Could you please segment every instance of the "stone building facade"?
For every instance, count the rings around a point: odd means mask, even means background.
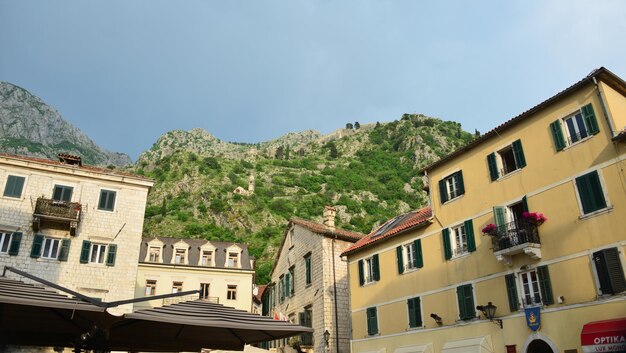
[[[154,181],[140,176],[82,165],[80,157],[59,154],[60,161],[0,154],[0,266],[10,266],[84,294],[107,302],[133,298],[135,285],[144,214],[147,194]],[[133,305],[124,305],[115,310],[130,312]],[[6,276],[27,281],[10,272]]]
[[[196,239],[184,239],[161,237],[143,238],[138,258],[139,262],[135,292],[135,298],[194,290],[200,290],[200,298],[250,312],[252,308],[252,304],[254,277],[254,258],[249,256],[247,245],[239,243],[211,241]],[[186,296],[135,303],[135,310],[162,305],[185,300],[197,299],[198,295],[192,297]]]
[[[349,353],[350,323],[347,265],[340,257],[341,253],[365,235],[334,228],[335,210],[332,206],[324,209],[324,224],[321,224],[294,218],[288,224],[271,276],[271,282],[264,291],[262,299],[263,314],[279,320],[286,320],[306,326],[315,328],[314,334],[305,334],[296,339],[268,342],[266,348],[284,351],[286,347],[298,343],[302,349],[308,352],[328,352]],[[328,346],[324,337],[326,330],[329,334]]]

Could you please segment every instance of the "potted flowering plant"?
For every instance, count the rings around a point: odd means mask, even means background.
[[[546,220],[547,222],[547,217],[541,213],[537,212],[523,212],[522,216],[525,220],[534,225],[539,226],[545,222]]]
[[[487,224],[482,230],[482,233],[485,234],[491,235],[495,235],[497,228],[498,227],[494,224],[490,223],[491,224]]]

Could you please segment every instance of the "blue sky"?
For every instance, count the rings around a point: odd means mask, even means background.
[[[0,79],[24,87],[57,109],[68,120],[106,149],[128,153],[134,159],[153,144],[161,134],[174,129],[203,128],[224,141],[257,142],[279,137],[285,133],[312,129],[327,133],[356,121],[363,123],[397,120],[404,113],[418,113],[460,122],[465,130],[485,132],[581,79],[596,67],[604,66],[626,79],[626,1],[608,1],[321,1],[305,0],[259,1],[60,0],[56,1],[0,0]]]

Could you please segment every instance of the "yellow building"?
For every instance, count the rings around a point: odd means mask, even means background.
[[[600,68],[570,87],[478,138],[473,142],[421,171],[427,176],[431,206],[394,218],[342,254],[348,260],[352,322],[351,352],[411,353],[428,352],[586,353],[626,351],[626,283],[624,276],[626,233],[626,83],[605,68]],[[592,341],[581,346],[581,337]]]

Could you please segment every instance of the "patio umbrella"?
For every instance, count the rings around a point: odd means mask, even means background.
[[[242,351],[245,344],[255,343],[294,336],[306,332],[313,332],[312,328],[305,327],[236,309],[218,304],[197,300],[144,310],[124,315],[124,319],[110,326],[108,330],[108,346],[113,350],[148,351],[156,352],[161,351],[198,351],[202,348],[233,350]]]

